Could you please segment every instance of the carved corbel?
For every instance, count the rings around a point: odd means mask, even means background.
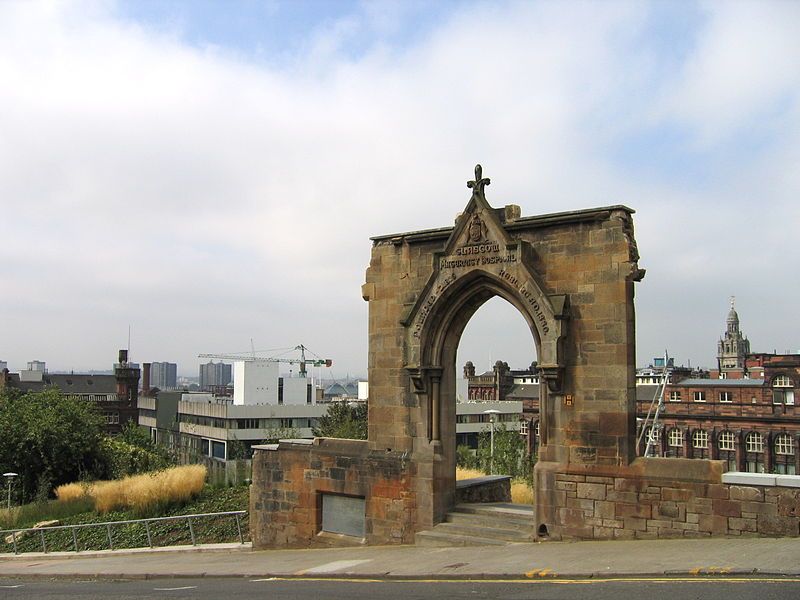
[[[545,366],[539,365],[540,375],[545,381],[549,392],[554,393],[559,393],[562,391],[563,375],[563,367],[556,365],[549,365]]]
[[[426,383],[425,370],[417,367],[406,367],[406,370],[411,380],[413,388],[413,392],[416,394],[424,394],[426,391]]]

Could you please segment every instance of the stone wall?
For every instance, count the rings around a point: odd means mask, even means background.
[[[341,545],[345,543],[413,543],[416,503],[416,494],[413,488],[415,466],[402,453],[370,451],[367,441],[318,438],[311,440],[283,440],[278,444],[257,446],[253,461],[253,485],[251,489],[250,506],[251,537],[254,548]],[[343,539],[348,536],[327,534],[321,531],[322,519],[322,497],[326,493],[365,498],[365,539]]]
[[[502,502],[506,503],[511,502],[511,476],[491,475],[487,476],[456,481],[456,504],[467,503],[489,503]]]
[[[800,536],[800,487],[723,484],[723,461],[654,458],[636,460],[629,467],[607,472],[593,469],[552,472],[540,471],[537,483],[542,486],[540,493],[554,503],[556,523],[546,531],[540,529],[539,536],[555,539],[640,539],[690,537],[756,535],[769,536]]]

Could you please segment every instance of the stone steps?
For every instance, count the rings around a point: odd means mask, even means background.
[[[415,539],[416,544],[422,546],[465,546],[498,545],[531,542],[534,538],[534,521],[532,507],[503,503],[492,504],[459,504],[447,516],[445,522],[440,523],[431,530],[417,533]]]

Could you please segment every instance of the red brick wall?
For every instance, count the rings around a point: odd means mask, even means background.
[[[318,438],[312,444],[294,444],[281,442],[279,450],[256,450],[253,461],[253,480],[250,502],[251,536],[255,548],[320,546],[347,543],[341,536],[321,534],[321,495],[326,492],[366,498],[366,543],[413,543],[416,508],[415,471],[410,461],[400,453],[369,451],[367,441]]]

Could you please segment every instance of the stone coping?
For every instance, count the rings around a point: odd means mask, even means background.
[[[633,215],[634,210],[624,205],[613,205],[601,207],[522,217],[503,223],[507,229],[514,229],[582,222],[588,220],[597,220],[606,219],[612,211],[623,211]],[[448,238],[455,227],[444,227],[432,229],[420,230],[374,236],[369,239],[375,244],[378,243],[405,239],[410,242],[443,240]]]
[[[484,485],[506,480],[511,480],[511,476],[501,475],[488,475],[479,477],[460,480],[456,480],[456,489],[462,489]]]
[[[727,472],[722,474],[722,483],[729,484],[752,486],[800,488],[800,476],[794,475],[771,474],[763,473],[735,472]]]

